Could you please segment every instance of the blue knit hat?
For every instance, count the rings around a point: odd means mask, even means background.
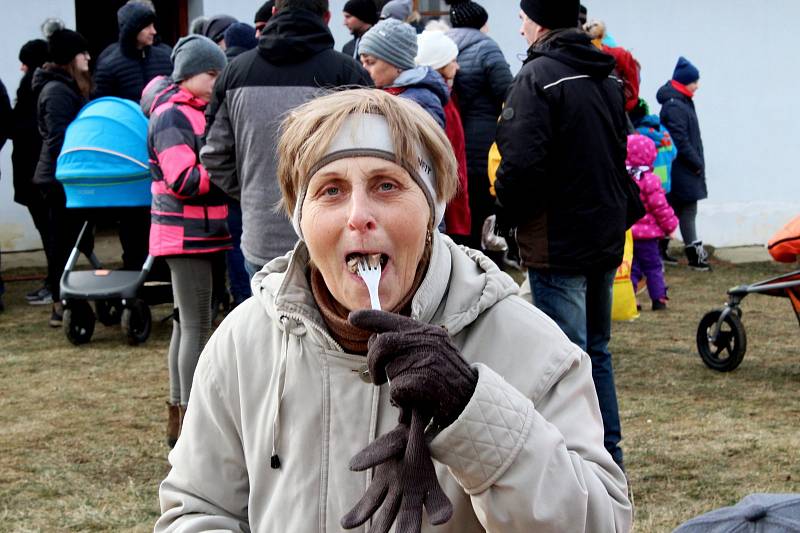
[[[255,48],[258,44],[258,40],[255,36],[255,28],[247,23],[237,22],[228,26],[224,33],[224,40],[227,48],[238,47],[248,50]]]
[[[690,84],[699,80],[700,76],[699,70],[688,60],[685,57],[681,56],[678,61],[673,73],[672,79],[684,85]]]
[[[416,65],[415,60],[418,50],[416,30],[408,24],[401,22],[397,19],[389,18],[380,21],[366,32],[359,43],[358,53],[371,55],[403,70],[413,69]]]

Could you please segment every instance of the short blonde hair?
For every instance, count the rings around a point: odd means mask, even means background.
[[[401,97],[391,95],[379,89],[354,89],[337,91],[315,99],[291,111],[281,124],[277,153],[278,159],[277,174],[282,193],[281,207],[291,219],[299,195],[307,186],[311,178],[310,171],[325,155],[337,132],[350,114],[376,114],[384,117],[390,129],[398,165],[407,169],[418,165],[417,147],[421,146],[428,154],[435,173],[434,189],[437,201],[448,202],[455,194],[458,187],[457,165],[452,147],[442,128],[418,105]]]

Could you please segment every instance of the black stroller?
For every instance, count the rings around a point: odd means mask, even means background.
[[[699,354],[706,365],[715,370],[723,372],[731,371],[737,368],[745,355],[747,344],[746,333],[741,321],[742,313],[740,303],[747,295],[755,293],[788,298],[800,324],[800,269],[782,275],[748,285],[741,285],[728,290],[728,301],[723,308],[711,311],[704,315],[699,324],[696,337]],[[800,254],[800,217],[796,217],[777,233],[770,241],[768,249],[773,258],[777,261],[794,264]]]
[[[146,140],[148,121],[134,102],[118,98],[108,97],[92,101],[83,108],[67,130],[62,151],[58,159],[56,177],[64,186],[68,208],[110,208],[151,206],[150,177]],[[146,341],[151,331],[152,320],[149,306],[172,301],[170,282],[147,281],[155,259],[149,255],[139,271],[106,270],[92,253],[89,258],[94,270],[74,271],[80,255],[78,247],[89,224],[87,220],[68,259],[60,281],[61,300],[64,306],[63,327],[69,341],[77,345],[89,342],[93,334],[96,320],[107,326],[121,324],[128,343],[134,345]]]

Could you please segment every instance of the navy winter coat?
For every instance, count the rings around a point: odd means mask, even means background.
[[[672,165],[671,178],[671,191],[668,197],[671,204],[691,203],[708,197],[705,174],[704,152],[698,120],[692,99],[683,94],[673,87],[669,81],[657,91],[657,100],[661,105],[660,118],[661,122],[669,131],[677,151],[677,156]]]
[[[146,47],[140,50],[136,49],[136,36],[153,14],[147,7],[140,4],[127,4],[118,10],[119,42],[109,45],[99,56],[95,73],[95,89],[93,97],[116,96],[139,102],[143,90],[147,83],[158,75],[170,75],[172,71],[171,50],[169,46],[162,44]]]
[[[496,42],[478,30],[470,28],[457,28],[447,32],[448,36],[456,42],[459,50],[457,61],[460,67],[454,81],[454,92],[457,97],[465,133],[468,174],[480,173],[486,181],[488,190],[487,163],[488,153],[495,136],[496,125],[509,87],[513,79],[508,64]]]

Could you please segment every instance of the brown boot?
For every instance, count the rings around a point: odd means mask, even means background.
[[[184,418],[186,413],[186,408],[187,406],[183,404],[182,403],[179,407],[180,428],[181,431],[182,430]],[[180,430],[179,432],[180,435]]]
[[[180,407],[178,404],[174,404],[167,402],[168,410],[168,418],[166,431],[167,439],[167,443],[170,448],[174,448],[180,433],[180,426],[181,416]]]

